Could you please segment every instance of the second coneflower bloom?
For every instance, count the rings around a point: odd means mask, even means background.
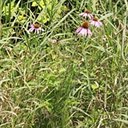
[[[85,11],[79,14],[79,15],[85,17],[83,18],[87,18],[92,19],[93,16],[91,12],[92,11],[86,10]]]
[[[30,32],[34,32],[38,34],[42,31],[44,31],[44,29],[42,29],[41,24],[40,24],[37,22],[36,22],[30,25],[29,33]]]
[[[95,26],[98,27],[102,26],[102,22],[98,20],[100,19],[93,17],[91,20],[90,24]]]
[[[77,27],[76,33],[79,35],[84,36],[91,36],[92,34],[91,30],[89,28],[89,24],[86,20],[82,25],[82,27],[81,25],[78,29]]]

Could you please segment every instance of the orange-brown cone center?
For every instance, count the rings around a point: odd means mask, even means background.
[[[93,21],[98,21],[98,18],[95,18],[94,16]]]
[[[92,11],[86,10],[83,12],[90,14],[91,12]]]
[[[88,28],[89,26],[89,24],[86,20],[82,25],[83,28]]]
[[[38,28],[42,26],[40,24],[36,22],[37,23],[32,24],[34,25],[34,28]]]

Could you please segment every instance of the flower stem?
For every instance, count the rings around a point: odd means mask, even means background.
[[[2,36],[2,21],[1,23],[2,17],[2,0],[0,0],[0,39]]]

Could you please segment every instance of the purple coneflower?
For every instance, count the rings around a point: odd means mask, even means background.
[[[102,22],[98,20],[98,18],[93,17],[90,24],[94,25],[94,26],[98,27],[102,26]]]
[[[92,34],[92,33],[89,28],[89,24],[86,20],[82,25],[82,26],[77,29],[76,32],[78,35],[85,36],[91,36]]]
[[[29,33],[30,32],[36,32],[37,34],[42,31],[43,31],[45,30],[41,28],[41,24],[37,23],[39,22],[34,22],[36,23],[30,25]]]
[[[92,19],[93,15],[92,14],[89,10],[85,10],[84,12],[79,14],[79,15],[84,17],[87,18]]]

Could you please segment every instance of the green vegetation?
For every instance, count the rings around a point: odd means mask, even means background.
[[[0,0],[0,128],[128,128],[128,4],[127,0],[48,0]],[[89,10],[98,17],[99,17],[103,24],[100,28],[89,26],[93,34],[90,38],[79,36],[74,32],[82,23],[83,18],[78,15],[86,9]],[[42,28],[44,31],[38,34],[34,32],[29,32],[30,23],[31,24],[36,22],[40,23]]]

